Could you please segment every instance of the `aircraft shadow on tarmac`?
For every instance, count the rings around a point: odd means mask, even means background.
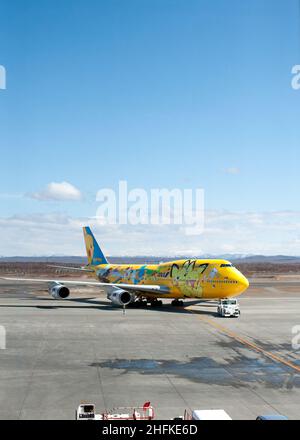
[[[0,307],[19,308],[37,308],[42,310],[69,309],[95,309],[111,311],[119,310],[122,311],[122,308],[114,305],[107,301],[103,301],[94,297],[90,297],[86,298],[70,298],[62,301],[58,299],[55,304],[40,305],[18,304],[1,304]],[[203,310],[199,309],[197,310],[193,309],[194,314],[217,316],[216,307],[216,302],[211,302],[195,300],[184,301],[184,306],[180,307],[172,306],[169,302],[160,307],[144,306],[132,306],[128,308],[126,306],[126,310],[130,309],[156,311],[167,313],[177,313],[181,314],[184,313],[189,314],[191,313],[186,307],[198,305],[198,306],[205,305],[206,308],[213,308],[213,310]],[[51,298],[47,297],[32,296],[30,297],[23,297],[21,301],[51,301]],[[70,302],[74,302],[78,304],[83,304],[82,307],[79,305],[70,305]]]

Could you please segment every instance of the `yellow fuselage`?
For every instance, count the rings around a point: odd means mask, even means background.
[[[146,285],[158,285],[163,287],[162,293],[143,293],[142,296],[151,298],[155,297],[174,298],[195,298],[208,299],[225,298],[239,295],[248,288],[249,283],[243,274],[234,267],[227,260],[190,259],[186,260],[180,260],[157,264],[146,264],[142,265],[132,264],[103,264],[93,267],[96,276],[101,282],[105,282],[117,284],[120,283],[137,285],[137,292],[139,284]]]

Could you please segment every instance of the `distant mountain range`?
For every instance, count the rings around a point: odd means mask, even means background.
[[[277,255],[273,256],[257,255],[231,254],[215,255],[205,254],[207,255],[193,256],[188,256],[178,255],[172,258],[164,256],[159,257],[157,256],[112,256],[108,257],[111,263],[131,263],[135,262],[138,264],[147,263],[154,264],[163,261],[168,261],[178,259],[198,258],[203,259],[216,258],[225,259],[230,261],[250,263],[283,263],[300,263],[300,257],[295,256]],[[25,262],[48,263],[75,264],[82,265],[86,264],[86,257],[82,256],[38,256],[28,257],[24,256],[0,257],[0,262],[16,262],[20,263]]]

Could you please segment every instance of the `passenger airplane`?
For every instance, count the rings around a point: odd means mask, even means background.
[[[93,274],[98,281],[46,279],[0,278],[12,281],[49,283],[49,293],[56,299],[65,299],[70,295],[69,285],[78,285],[97,286],[101,287],[106,291],[107,297],[112,303],[121,306],[125,306],[135,302],[139,304],[149,303],[154,306],[162,306],[162,301],[158,298],[171,298],[173,306],[182,306],[185,298],[207,300],[227,298],[239,295],[248,288],[249,283],[245,276],[228,261],[220,259],[186,259],[157,264],[110,264],[101,250],[90,228],[85,226],[83,229],[88,262],[84,268],[74,268],[59,266],[66,269],[79,270]]]

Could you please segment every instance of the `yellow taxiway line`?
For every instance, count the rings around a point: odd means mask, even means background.
[[[223,326],[216,323],[210,319],[199,315],[193,310],[189,308],[185,309],[192,313],[200,319],[218,330],[224,334],[234,339],[242,344],[247,347],[255,351],[260,353],[276,362],[283,364],[287,366],[300,373],[300,366],[297,365],[287,360],[280,356],[274,354],[262,348],[256,344],[240,336],[236,333]]]

